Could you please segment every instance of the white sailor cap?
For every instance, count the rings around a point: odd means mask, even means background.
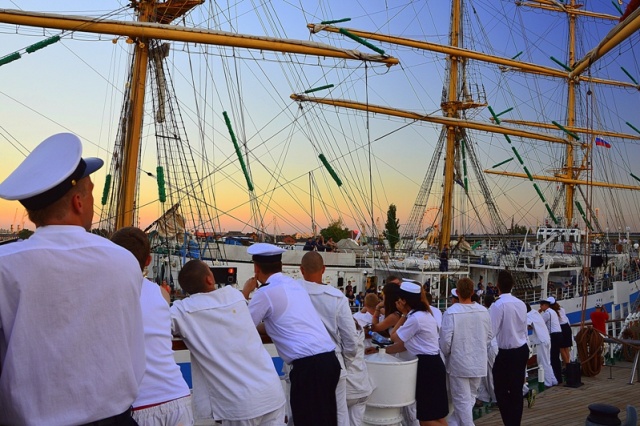
[[[0,198],[11,200],[18,200],[25,207],[30,210],[39,210],[55,202],[63,196],[81,179],[101,168],[104,161],[98,158],[82,158],[82,144],[78,137],[69,133],[61,133],[49,137],[39,144],[24,160],[0,185]]]
[[[281,256],[286,250],[274,245],[266,243],[257,243],[252,245],[247,249],[247,253],[251,255],[254,262],[263,263],[268,263],[277,262],[281,261]]]
[[[421,288],[420,284],[417,283],[412,280],[403,279],[403,280],[400,286],[400,289],[405,292],[410,293],[418,294],[421,292]]]
[[[451,291],[451,297],[459,298],[457,291],[456,287],[455,289],[454,287]]]
[[[554,297],[551,296],[546,299],[541,299],[539,303],[547,303],[551,305],[553,305],[556,301]]]
[[[602,308],[602,304],[601,303],[597,303],[593,306],[596,308]]]

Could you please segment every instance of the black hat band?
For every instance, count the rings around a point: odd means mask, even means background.
[[[270,263],[281,262],[282,254],[278,254],[274,255],[253,255],[252,258],[253,262],[258,263]]]
[[[79,163],[74,172],[60,183],[52,188],[42,193],[25,199],[19,200],[24,207],[29,210],[40,210],[52,204],[64,196],[77,182],[83,175],[87,166],[85,161],[81,158]]]

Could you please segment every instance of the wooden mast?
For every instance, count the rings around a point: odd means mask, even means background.
[[[636,84],[581,75],[590,62],[608,51],[623,38],[627,37],[640,26],[640,10],[625,20],[610,41],[606,40],[580,61],[576,63],[576,20],[579,15],[608,20],[619,20],[615,16],[581,10],[581,6],[574,0],[569,4],[559,5],[556,1],[544,0],[522,1],[521,5],[564,13],[569,16],[569,69],[565,71],[520,61],[468,50],[458,46],[457,42],[460,29],[460,0],[455,0],[452,4],[452,29],[450,46],[352,29],[347,31],[363,38],[406,46],[445,54],[449,56],[451,67],[449,75],[449,101],[441,105],[447,114],[439,119],[463,121],[457,113],[462,109],[472,107],[463,101],[454,101],[452,90],[455,87],[459,60],[465,58],[496,64],[514,71],[564,79],[568,83],[567,102],[567,121],[563,127],[571,132],[586,135],[582,140],[567,135],[566,139],[548,141],[566,144],[565,164],[561,172],[553,176],[532,176],[536,180],[557,182],[565,185],[565,204],[564,215],[569,226],[574,217],[575,190],[577,185],[588,185],[618,189],[639,190],[638,186],[618,184],[614,183],[584,181],[580,176],[588,167],[588,157],[583,158],[582,165],[575,165],[575,148],[590,150],[589,138],[593,135],[593,130],[576,126],[576,92],[579,82],[586,82],[620,87],[639,88]],[[416,113],[378,106],[367,106],[369,111],[418,120],[438,122],[437,117],[420,116]],[[291,95],[294,99],[335,105],[349,108],[362,109],[359,103],[343,100],[318,99]],[[501,123],[510,123],[553,130],[558,128],[551,124],[517,120],[501,119]],[[445,197],[443,222],[448,209],[447,200],[451,196],[450,189],[454,185],[448,184],[447,164],[445,168]],[[491,170],[485,170],[485,173],[529,179],[528,174]],[[617,132],[601,131],[602,136],[625,138],[639,140],[639,136]],[[339,28],[318,24],[307,24],[314,31],[339,32]],[[443,124],[447,127],[447,160],[450,156],[452,140],[453,124]],[[497,127],[479,127],[475,121],[472,125],[455,124],[460,127],[494,132]],[[443,238],[448,242],[450,234],[442,229]],[[540,133],[532,138],[542,140]],[[513,135],[512,128],[507,134]]]
[[[457,126],[446,126],[446,140],[444,174],[441,229],[440,233],[439,246],[440,251],[445,245],[449,245],[452,232],[453,218],[453,203],[455,160],[456,150],[459,144],[458,137]],[[460,118],[459,113],[458,90],[459,92],[458,82],[461,58],[453,55],[449,55],[449,67],[447,101],[441,104],[445,117],[454,118]],[[459,47],[462,28],[461,27],[461,0],[452,0],[452,7],[450,41],[450,46]]]
[[[130,105],[125,110],[129,112],[124,133],[123,150],[123,171],[119,186],[116,190],[119,194],[119,202],[116,207],[115,230],[135,224],[135,202],[137,183],[140,146],[146,85],[147,70],[149,53],[149,39],[141,37],[134,41],[135,45],[133,57],[132,75],[129,98]],[[148,1],[143,0],[137,4],[139,22],[150,22],[152,13],[152,4],[155,0]]]
[[[564,187],[565,191],[565,218],[566,222],[563,226],[572,227],[574,212],[575,185],[571,183],[565,183]],[[576,87],[577,83],[572,79],[568,79],[567,125],[571,127],[575,127],[576,95]],[[574,168],[574,148],[573,144],[566,144],[565,175],[565,179],[578,179],[581,171],[580,168]],[[572,68],[576,59],[575,48],[576,50],[576,16],[569,13],[569,68]],[[568,137],[570,141],[578,141],[569,133]],[[570,7],[575,9],[575,0],[571,0]],[[587,148],[586,152],[589,152]]]
[[[141,140],[149,55],[149,43],[151,39],[160,39],[256,49],[346,59],[362,60],[385,63],[389,66],[399,63],[398,59],[384,55],[372,55],[322,44],[296,40],[278,40],[267,37],[241,35],[219,31],[186,28],[168,25],[195,7],[202,4],[205,0],[134,0],[131,5],[137,12],[138,22],[130,22],[111,20],[95,20],[90,18],[0,9],[0,22],[28,26],[50,28],[82,32],[108,34],[128,37],[135,43],[129,98],[129,105],[125,109],[128,113],[123,138],[122,177],[119,182],[119,187],[113,190],[119,195],[115,220],[115,230],[135,224],[135,209],[139,156]]]

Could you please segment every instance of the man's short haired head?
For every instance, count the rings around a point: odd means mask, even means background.
[[[459,298],[464,299],[470,299],[474,293],[473,288],[474,290],[474,285],[473,281],[469,278],[465,277],[457,281],[456,287]]]
[[[498,275],[497,286],[501,293],[510,293],[513,287],[514,283],[513,277],[509,271],[505,270],[501,270]]]
[[[208,266],[200,260],[194,259],[189,261],[183,266],[178,275],[178,281],[182,289],[189,294],[195,294],[203,292],[206,290],[206,280],[212,273]]]
[[[364,306],[370,308],[374,308],[378,305],[379,301],[379,299],[377,295],[373,293],[369,293],[365,296],[364,301]]]
[[[386,283],[390,283],[394,284],[401,285],[402,281],[402,279],[394,275],[389,275],[386,279]]]
[[[148,236],[140,229],[136,227],[124,227],[114,233],[111,238],[111,241],[120,246],[126,249],[132,253],[138,262],[142,270],[147,266],[150,253],[150,244]]]
[[[30,219],[38,226],[46,225],[49,220],[59,221],[65,218],[65,214],[72,208],[68,201],[79,193],[84,197],[88,188],[92,189],[89,179],[84,179],[103,166],[103,160],[96,158],[82,158],[82,145],[78,137],[69,133],[61,133],[49,137],[39,144],[23,161],[0,185],[0,198],[11,200],[17,200],[26,208]],[[92,204],[84,209],[82,220],[84,228],[90,228],[93,214],[93,201],[86,198],[86,202]]]
[[[45,207],[36,210],[26,209],[27,215],[30,221],[38,227],[44,226],[51,223],[64,223],[67,216],[71,208],[72,201],[75,196],[79,196],[88,200],[92,197],[93,184],[88,177],[79,180],[75,186],[68,191],[60,198]],[[90,230],[93,217],[93,205],[88,210],[84,219],[82,225],[87,231]]]
[[[323,259],[319,252],[313,251],[309,251],[303,255],[301,262],[301,268],[304,268],[305,272],[312,273],[316,273],[321,272],[324,267]]]

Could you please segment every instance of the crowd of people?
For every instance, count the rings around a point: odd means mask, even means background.
[[[312,251],[331,252],[339,250],[337,244],[331,236],[325,243],[324,236],[319,236],[315,238],[309,237],[303,248],[304,251]]]
[[[322,281],[325,270],[322,256],[313,249],[304,254],[300,268],[304,280],[296,280],[282,273],[282,248],[261,242],[248,247],[255,273],[239,291],[232,286],[218,286],[209,267],[201,260],[191,260],[181,268],[177,281],[188,296],[169,305],[165,289],[142,276],[151,259],[148,236],[136,227],[121,228],[109,240],[89,232],[94,214],[91,175],[104,164],[98,158],[83,158],[80,140],[72,134],[59,134],[44,140],[0,186],[0,197],[21,202],[37,228],[32,238],[19,244],[0,246],[0,424],[51,425],[189,425],[200,419],[216,420],[225,426],[245,426],[297,424],[301,426],[360,426],[366,403],[375,386],[368,375],[364,355],[375,350],[366,338],[369,331],[390,337],[387,354],[406,352],[418,359],[415,405],[404,413],[410,425],[472,425],[472,411],[477,398],[485,393],[497,402],[504,425],[520,425],[523,408],[523,388],[528,355],[527,330],[530,326],[547,387],[562,383],[561,359],[568,364],[571,333],[565,313],[552,297],[541,301],[540,314],[510,294],[514,281],[509,271],[499,271],[496,295],[490,282],[485,289],[481,279],[477,289],[469,278],[460,279],[451,293],[452,305],[443,313],[431,304],[430,287],[389,275],[379,298],[376,293],[357,293],[349,282],[348,295]],[[171,336],[181,337],[191,352],[193,388],[191,393],[172,355]],[[283,361],[289,400],[263,342],[268,335]],[[598,329],[604,326],[606,311],[591,318]],[[361,308],[354,315],[350,306],[357,300]],[[450,399],[455,410],[450,414]]]
[[[508,425],[520,424],[525,396],[531,405],[533,393],[526,386],[526,364],[529,354],[527,339],[528,330],[527,307],[522,301],[512,296],[513,278],[508,271],[500,271],[497,285],[499,296],[495,303],[493,294],[482,297],[490,309],[476,302],[479,298],[473,281],[468,278],[460,279],[451,293],[451,305],[444,313],[430,304],[431,294],[425,286],[393,276],[387,277],[382,292],[382,301],[376,306],[367,306],[357,315],[371,317],[371,331],[390,336],[394,343],[386,349],[387,353],[407,352],[418,357],[418,377],[416,389],[415,421],[410,415],[405,419],[407,424],[433,425],[440,424],[461,425],[473,424],[473,410],[480,398],[498,405],[503,422]],[[455,409],[449,412],[449,402]]]

